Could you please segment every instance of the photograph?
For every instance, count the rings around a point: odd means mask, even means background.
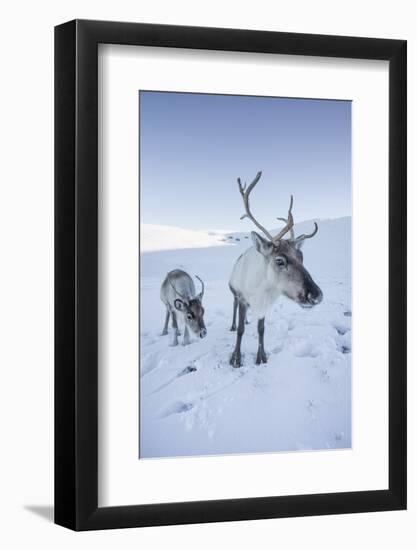
[[[351,101],[324,99],[284,98],[150,91],[139,91],[140,256],[140,356],[139,459],[343,449],[351,448]]]

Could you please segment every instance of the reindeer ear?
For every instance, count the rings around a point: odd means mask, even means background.
[[[304,239],[300,241],[295,243],[295,247],[297,250],[301,250],[304,244]]]
[[[183,301],[179,299],[175,299],[174,301],[174,305],[177,310],[182,311],[185,309],[185,305]]]
[[[266,256],[272,251],[273,247],[272,243],[264,238],[256,232],[252,231],[251,236],[253,244],[258,252]]]

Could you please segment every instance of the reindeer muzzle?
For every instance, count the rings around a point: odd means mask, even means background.
[[[323,298],[323,294],[321,290],[317,288],[317,291],[311,292],[308,293],[307,298],[307,303],[312,307],[321,303],[321,302]]]

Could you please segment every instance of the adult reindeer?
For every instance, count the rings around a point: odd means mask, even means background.
[[[244,331],[247,308],[251,307],[253,314],[258,320],[258,350],[255,364],[267,363],[267,358],[264,348],[264,333],[265,315],[279,296],[283,295],[294,301],[303,307],[310,308],[320,303],[323,297],[322,292],[303,265],[303,256],[301,248],[305,240],[314,236],[318,230],[317,223],[311,234],[305,234],[295,237],[293,228],[294,222],[292,213],[293,197],[291,196],[290,205],[287,218],[277,218],[285,221],[285,225],[276,236],[271,235],[254,217],[250,210],[249,197],[260,178],[263,172],[259,172],[247,188],[238,177],[239,190],[242,197],[246,212],[241,218],[249,218],[266,238],[255,232],[251,232],[253,246],[241,255],[235,263],[229,282],[229,286],[234,296],[233,321],[231,330],[236,331],[236,316],[239,309],[236,345],[230,361],[231,366],[238,367],[242,366],[241,347],[241,342]],[[284,238],[289,233],[289,238]]]

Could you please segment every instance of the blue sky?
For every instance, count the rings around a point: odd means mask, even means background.
[[[257,219],[268,228],[280,226],[275,218],[286,216],[290,194],[294,195],[294,216],[296,222],[314,218],[334,218],[351,215],[351,101],[318,100],[156,92],[140,91],[140,146],[141,222],[195,229],[251,230],[251,221],[239,219],[244,211],[237,183],[237,176],[249,183],[260,169],[264,173],[251,195],[251,208]]]

